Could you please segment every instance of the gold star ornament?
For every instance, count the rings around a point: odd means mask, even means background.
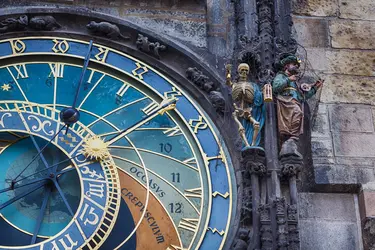
[[[6,84],[4,83],[1,87],[3,91],[9,91],[11,88],[10,84]]]
[[[92,159],[99,160],[109,155],[108,147],[107,143],[102,140],[102,139],[95,135],[95,136],[90,137],[85,139],[83,146],[83,154],[88,158]]]

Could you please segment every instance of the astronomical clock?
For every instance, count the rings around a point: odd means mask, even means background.
[[[197,249],[210,250],[223,248],[228,236],[234,216],[236,201],[234,172],[228,150],[215,124],[184,87],[145,61],[100,43],[63,37],[25,36],[0,40],[0,213],[0,249],[50,250],[65,249]]]

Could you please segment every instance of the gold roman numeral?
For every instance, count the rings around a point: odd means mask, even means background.
[[[23,78],[21,79],[28,78],[28,72],[27,74],[26,64],[18,64],[20,65],[15,65],[12,67],[16,70],[17,74],[16,79]]]
[[[148,115],[152,113],[157,109],[158,109],[159,105],[158,103],[154,102],[151,103],[141,110],[147,115]]]
[[[168,130],[163,131],[164,134],[168,136],[166,137],[171,137],[180,135],[182,134],[181,129],[177,126],[175,126],[175,127],[167,129]]]
[[[50,66],[51,71],[48,77],[52,77],[51,76],[58,78],[63,78],[64,72],[64,64],[60,63],[49,63],[49,68]]]
[[[197,198],[202,198],[202,188],[196,188],[192,189],[186,189],[185,191],[185,195],[186,197]]]
[[[195,232],[197,229],[199,220],[198,219],[194,219],[182,218],[180,222],[179,223],[178,227],[182,229],[189,230],[187,231]]]

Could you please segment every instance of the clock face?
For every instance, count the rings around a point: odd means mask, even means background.
[[[142,61],[125,54],[95,43],[90,56],[90,64],[83,78],[83,83],[76,99],[76,107],[79,112],[79,121],[67,129],[59,116],[62,109],[71,107],[76,95],[85,56],[89,47],[88,42],[62,38],[36,37],[26,37],[0,41],[0,146],[0,230],[8,232],[0,236],[0,249],[199,249],[219,249],[223,247],[229,230],[236,198],[233,192],[234,180],[226,147],[210,119],[193,99],[176,84]]]

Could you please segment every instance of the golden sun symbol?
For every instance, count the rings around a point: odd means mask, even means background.
[[[109,155],[109,152],[107,147],[107,143],[97,136],[91,136],[93,137],[86,138],[84,143],[83,146],[84,147],[83,152],[84,155],[89,158],[99,160]]]

